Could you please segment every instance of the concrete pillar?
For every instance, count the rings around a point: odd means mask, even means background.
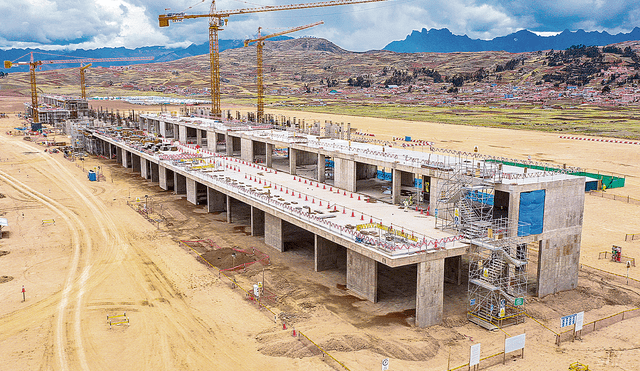
[[[132,168],[134,172],[141,172],[141,157],[137,155],[133,154],[132,157]]]
[[[323,184],[326,180],[325,173],[325,155],[321,154],[318,154],[317,167],[318,165],[318,172],[317,181]]]
[[[180,142],[183,143],[183,144],[187,142],[187,127],[183,125],[178,125],[178,137]]]
[[[401,197],[401,188],[402,172],[396,169],[392,169],[392,190],[391,188],[392,196],[392,204],[396,204],[400,203]]]
[[[175,172],[174,173],[174,190],[176,194],[186,194],[187,188],[186,181],[186,177],[182,175]]]
[[[289,171],[291,175],[296,175],[297,157],[298,151],[293,148],[289,147]]]
[[[441,323],[443,316],[443,301],[444,279],[444,259],[437,259],[432,261],[417,263],[417,282],[416,305],[416,325],[419,327],[427,327]]]
[[[200,129],[196,129],[196,144],[202,147],[202,134]]]
[[[159,166],[159,187],[164,190],[168,190],[167,174],[167,170],[164,166]]]
[[[314,255],[315,271],[319,272],[327,269],[336,268],[338,264],[338,253],[339,245],[320,236],[314,234]]]
[[[151,181],[156,183],[159,182],[159,165],[150,161],[149,162],[149,167],[150,177]]]
[[[266,154],[265,163],[266,167],[270,168],[272,167],[273,151],[274,147],[273,144],[266,143]]]
[[[252,162],[254,161],[253,140],[245,138],[241,138],[241,159],[245,161],[253,163]]]
[[[226,201],[227,207],[226,211],[227,223],[232,223],[232,201],[233,199],[228,195],[226,195]]]
[[[160,136],[161,134],[163,138],[166,138],[167,134],[166,136],[167,131],[166,128],[166,123],[164,122],[160,122],[159,129]]]
[[[265,212],[265,244],[276,249],[281,252],[285,251],[284,250],[284,244],[283,229],[282,220],[275,216]]]
[[[188,178],[186,178],[186,187],[187,201],[195,205],[197,204],[197,196],[196,181],[192,179]]]
[[[265,212],[250,205],[251,209],[251,236],[261,236],[265,234]]]
[[[228,132],[226,133],[225,134],[225,139],[226,145],[225,143],[226,151],[226,155],[230,157],[233,155],[234,148],[233,147],[233,141],[231,137]]]
[[[537,273],[538,279],[537,295],[541,297],[563,291],[575,289],[578,283],[580,249],[581,239],[581,233],[572,234],[566,233],[569,231],[564,231],[552,237],[541,240],[539,244],[538,261],[538,269]]]
[[[148,168],[148,160],[144,158],[141,158],[140,163],[140,169],[141,177],[144,179],[149,179]]]
[[[207,140],[207,149],[211,152],[215,153],[217,149],[216,147],[217,143],[216,138],[216,133],[213,131],[207,131],[207,136],[206,134]]]
[[[334,160],[334,186],[340,188],[345,189],[350,192],[356,192],[356,164],[354,160],[335,157]]]
[[[207,198],[208,212],[220,212],[226,210],[226,195],[223,193],[211,188],[207,188]]]
[[[347,248],[347,288],[357,294],[372,302],[377,302],[377,262],[374,260]]]

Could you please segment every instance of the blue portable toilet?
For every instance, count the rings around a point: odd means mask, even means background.
[[[95,171],[91,170],[89,170],[88,175],[89,180],[92,181],[97,181],[97,175]]]

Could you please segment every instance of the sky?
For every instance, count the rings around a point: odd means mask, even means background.
[[[389,0],[389,1],[302,10],[291,10],[231,16],[219,35],[219,39],[245,39],[255,35],[259,26],[264,28],[263,34],[277,32],[290,28],[323,20],[325,24],[291,34],[292,37],[309,36],[325,38],[347,50],[362,51],[381,49],[393,40],[402,40],[414,30],[447,28],[456,35],[465,34],[472,38],[489,39],[525,29],[544,35],[549,35],[566,30],[606,31],[610,33],[628,32],[640,24],[640,3],[636,0],[434,0]],[[0,48],[89,49],[104,47],[118,47],[135,48],[145,46],[185,47],[191,44],[202,44],[208,41],[208,22],[207,18],[191,19],[162,28],[158,26],[158,15],[170,12],[184,12],[188,14],[209,14],[211,0],[0,0]],[[270,5],[283,5],[310,2],[309,0],[218,0],[216,10],[228,10]]]

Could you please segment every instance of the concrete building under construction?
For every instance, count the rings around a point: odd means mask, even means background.
[[[577,287],[584,202],[585,177],[572,175],[576,169],[535,170],[526,162],[428,147],[422,152],[358,142],[351,139],[352,127],[330,123],[297,124],[290,128],[242,122],[229,117],[226,121],[166,114],[141,114],[137,127],[124,129],[94,128],[89,130],[90,151],[114,159],[166,190],[184,194],[190,203],[206,205],[209,212],[226,212],[229,223],[241,213],[249,220],[252,235],[263,237],[266,244],[280,251],[286,251],[289,242],[307,238],[313,245],[315,271],[344,267],[348,291],[374,302],[378,301],[379,271],[411,266],[415,271],[416,324],[421,327],[442,323],[444,306],[443,289],[445,280],[468,285],[469,318],[485,326],[522,322],[527,293],[531,292],[527,274],[531,249],[537,253],[535,292],[539,297]]]

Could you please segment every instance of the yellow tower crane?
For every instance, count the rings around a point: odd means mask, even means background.
[[[211,113],[214,117],[221,118],[220,91],[220,76],[219,53],[218,32],[224,29],[220,28],[228,23],[228,18],[233,15],[288,10],[314,8],[335,6],[385,1],[387,0],[339,0],[301,4],[296,4],[258,7],[230,10],[216,10],[215,0],[212,0],[209,14],[186,14],[183,12],[162,14],[158,18],[160,27],[166,27],[170,25],[170,21],[175,22],[181,22],[186,19],[209,18],[209,40],[210,60],[211,68],[210,72],[211,76],[210,80],[211,86]]]
[[[262,122],[264,114],[264,96],[263,73],[263,47],[265,39],[274,37],[310,28],[325,23],[321,21],[308,25],[300,26],[276,33],[263,36],[260,35],[261,28],[258,29],[258,38],[244,41],[244,46],[247,47],[251,43],[256,42],[257,58],[257,122]]]
[[[30,52],[30,60],[18,62],[12,61],[4,61],[4,68],[7,69],[14,67],[25,65],[29,65],[30,79],[30,84],[32,103],[33,117],[32,119],[33,123],[39,123],[38,104],[36,77],[36,68],[40,67],[45,64],[55,64],[88,63],[107,62],[130,61],[144,61],[153,60],[153,57],[142,57],[120,58],[83,58],[63,60],[34,60],[34,52]],[[84,70],[81,69],[81,87],[83,98],[85,94],[84,79]]]
[[[91,62],[88,64],[80,67],[79,70],[80,74],[81,92],[81,97],[82,99],[86,99],[86,95],[85,70],[92,66]]]

